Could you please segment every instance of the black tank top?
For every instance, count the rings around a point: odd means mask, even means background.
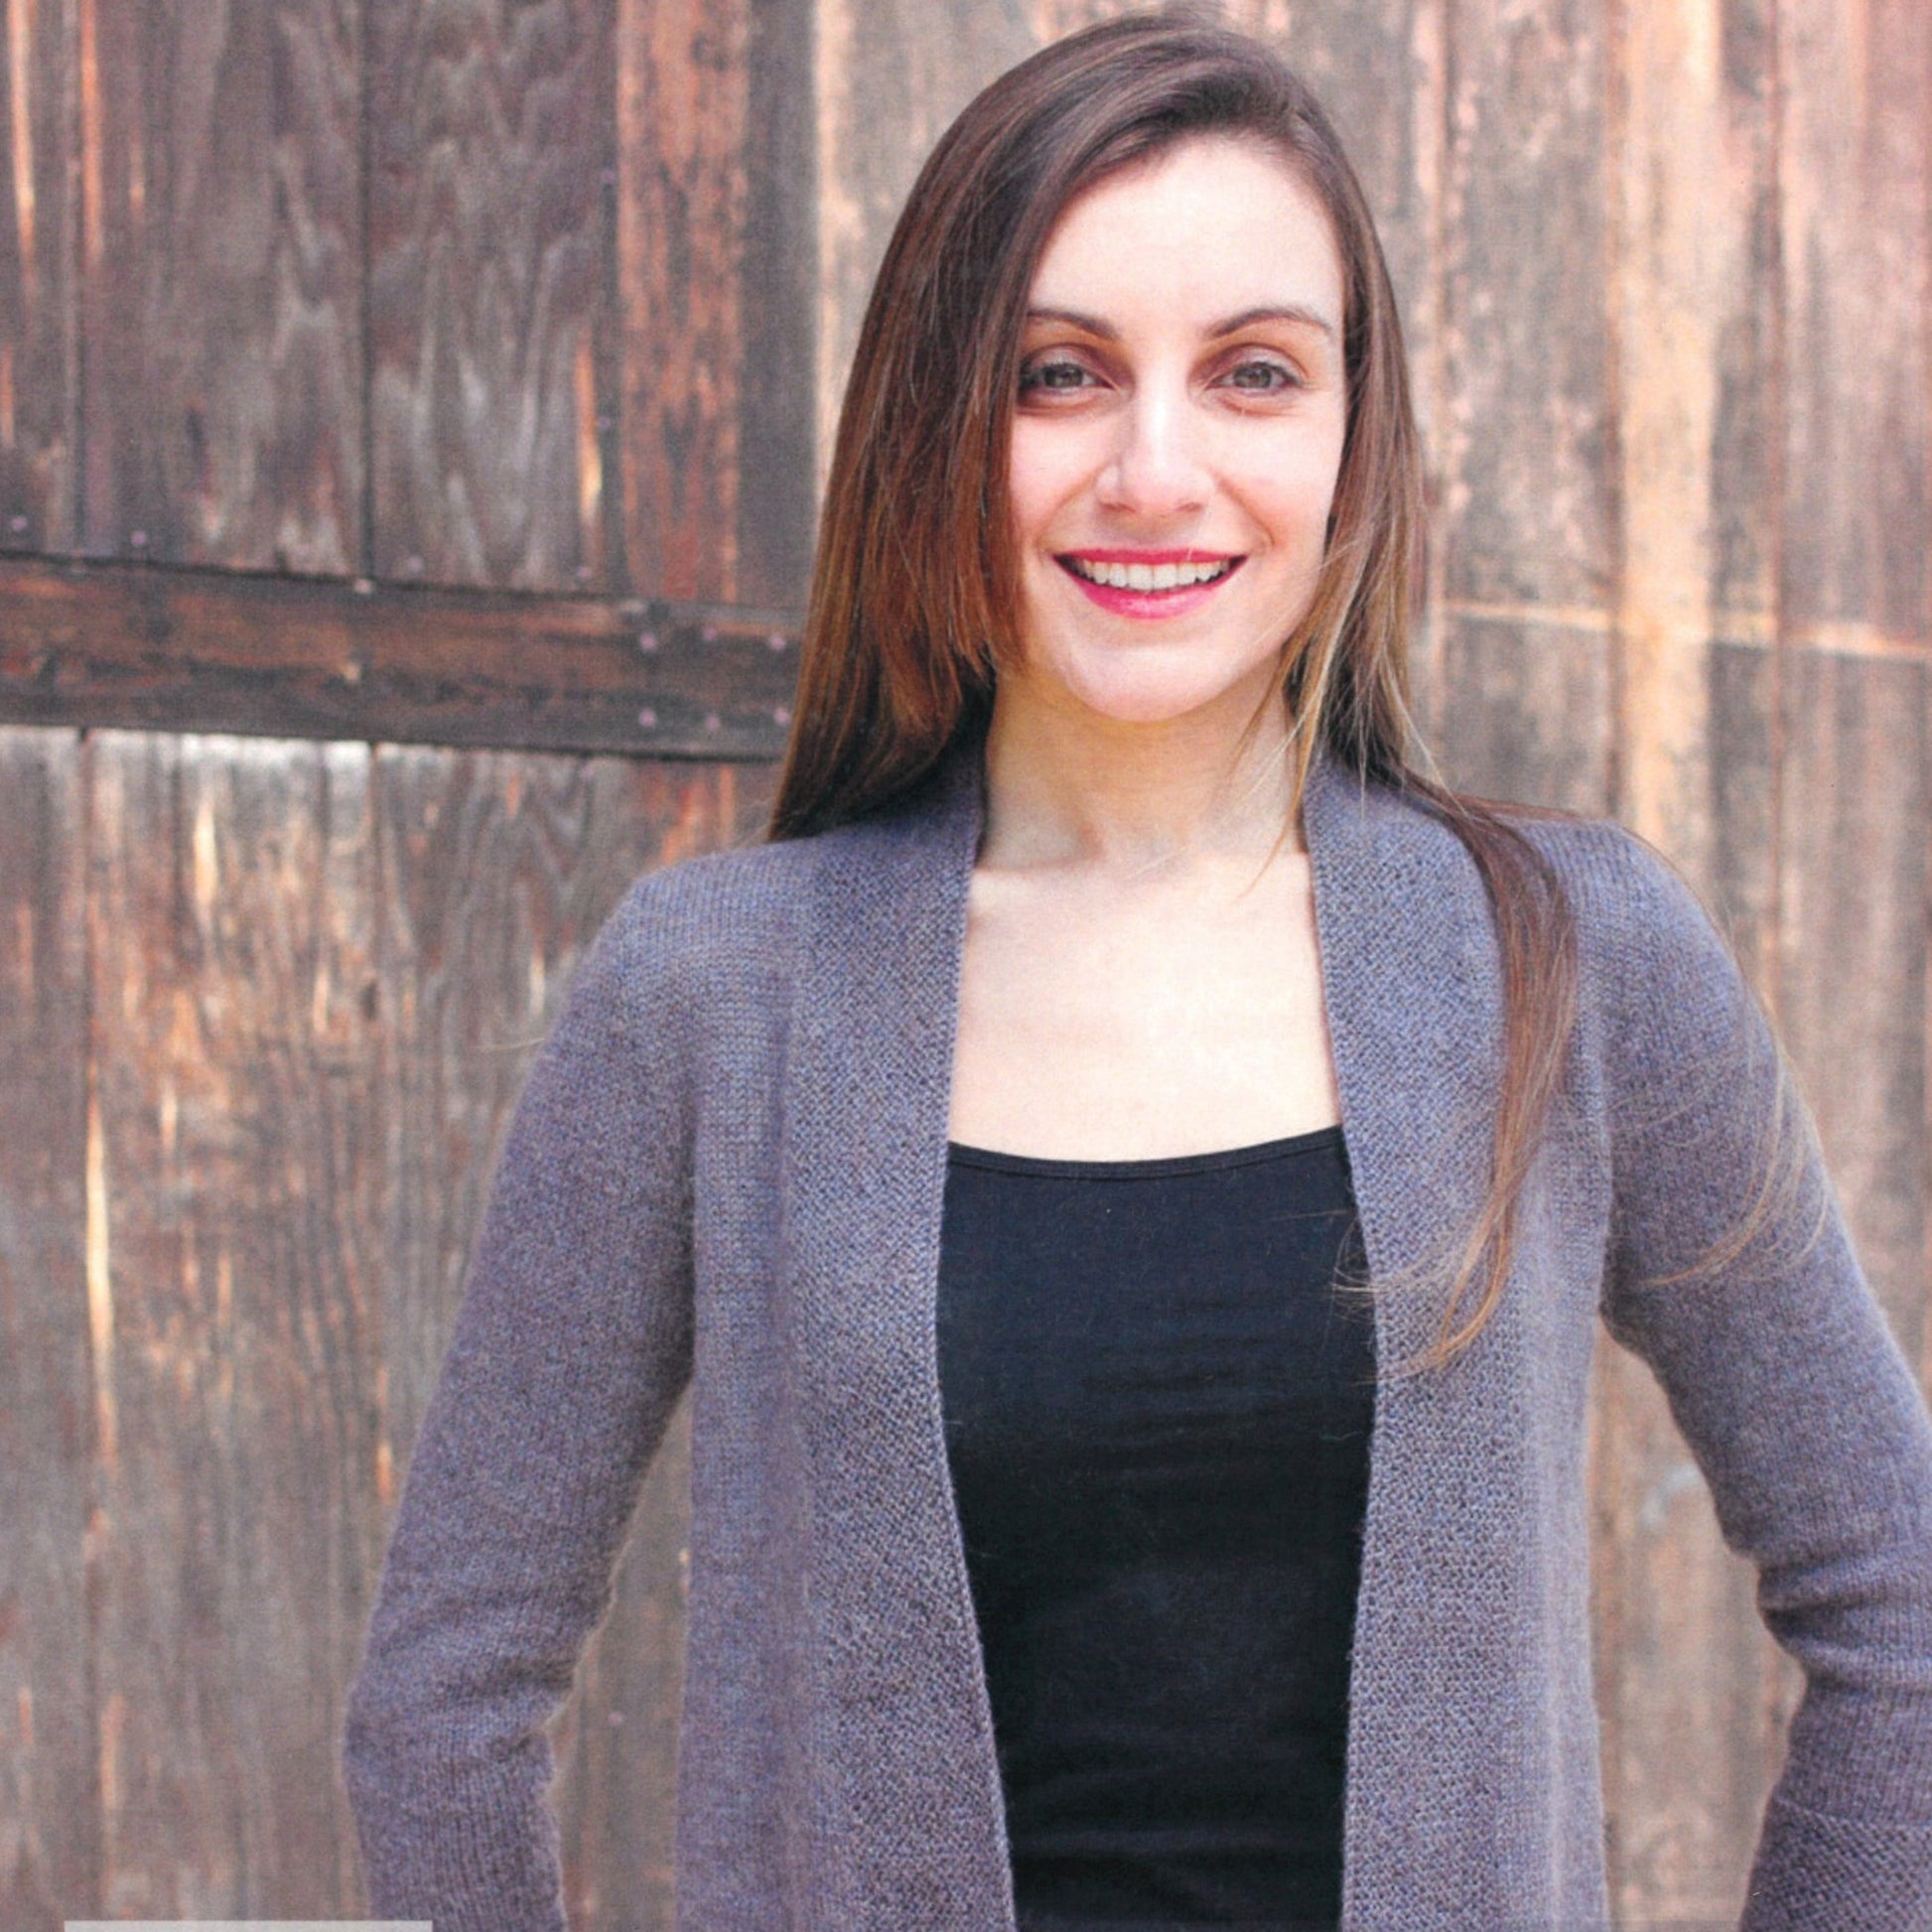
[[[1366,1276],[1340,1128],[1250,1148],[1160,1162],[1057,1162],[952,1148],[946,1184],[938,1308],[940,1381],[948,1449],[985,1659],[1022,1927],[1333,1927],[1339,1915],[1347,1684],[1372,1422],[1373,1326],[1365,1300],[1335,1291]]]

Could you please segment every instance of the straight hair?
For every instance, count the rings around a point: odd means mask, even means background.
[[[882,809],[987,727],[999,669],[1021,661],[1020,597],[1008,474],[1018,361],[1031,285],[1056,219],[1079,194],[1189,139],[1216,136],[1253,141],[1281,159],[1326,210],[1343,272],[1347,421],[1323,560],[1309,609],[1282,645],[1281,696],[1290,716],[1292,824],[1318,745],[1350,774],[1401,789],[1448,825],[1475,863],[1494,913],[1504,1005],[1502,1061],[1485,1201],[1447,1266],[1445,1309],[1435,1346],[1417,1367],[1443,1367],[1472,1343],[1498,1305],[1515,1248],[1524,1188],[1566,1062],[1579,1000],[1576,921],[1556,869],[1509,818],[1575,816],[1455,791],[1416,767],[1408,664],[1425,559],[1424,475],[1397,306],[1369,207],[1334,129],[1310,89],[1272,49],[1188,9],[1109,19],[1050,45],[989,84],[952,123],[922,168],[892,236],[870,297],[839,420],[812,572],[794,716],[768,836],[804,838]]]

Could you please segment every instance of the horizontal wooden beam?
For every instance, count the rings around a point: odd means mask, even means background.
[[[438,744],[454,747],[764,760],[782,754],[798,657],[797,614],[688,604],[424,588],[118,563],[0,558],[0,722]]]

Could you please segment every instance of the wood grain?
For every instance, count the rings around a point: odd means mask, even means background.
[[[1611,650],[1607,626],[1583,614],[1527,609],[1506,614],[1450,605],[1444,613],[1440,707],[1441,760],[1449,782],[1490,797],[1521,799],[1588,812],[1600,811],[1611,765]]]
[[[817,0],[814,84],[817,116],[818,308],[817,323],[817,475],[822,481],[865,303],[886,243],[920,164],[960,108],[987,82],[1035,50],[1037,33],[1017,7],[990,7],[967,0]]]
[[[1613,417],[1604,291],[1607,180],[1604,140],[1607,48],[1605,10],[1593,0],[1455,0],[1447,45],[1449,137],[1444,164],[1445,291],[1441,321],[1445,394],[1437,460],[1444,482],[1437,531],[1449,599],[1603,610],[1608,606],[1614,565],[1614,493],[1607,464]]]
[[[87,1540],[93,1405],[85,1273],[85,1074],[84,831],[77,742],[71,733],[0,730],[0,1520],[8,1527],[0,1542],[0,1924],[24,1932],[58,1932],[64,1917],[97,1905],[99,1878],[98,1797],[86,1634],[89,1622]]]
[[[1932,589],[1932,463],[1928,451],[1928,195],[1932,193],[1932,13],[1914,0],[1785,0],[1781,10],[1784,130],[1781,255],[1785,279],[1783,325],[1788,347],[1784,596],[1793,621],[1836,620],[1867,623],[1895,636],[1924,637]]]
[[[96,725],[715,758],[775,759],[787,734],[796,661],[797,621],[785,613],[723,607],[383,587],[134,567],[0,560],[0,722]]]
[[[379,755],[379,853],[384,910],[381,974],[389,1174],[383,1325],[381,1500],[395,1495],[453,1324],[470,1247],[529,1056],[549,1029],[581,953],[632,879],[655,866],[750,838],[769,807],[770,773],[705,768],[391,750]],[[621,1567],[613,1610],[583,1659],[577,1695],[558,1720],[559,1800],[571,1892],[587,1928],[668,1925],[675,1734],[682,1661],[688,1440],[681,1420],[654,1464]]]
[[[612,586],[604,480],[615,473],[615,325],[608,298],[615,195],[613,7],[600,0],[538,0],[512,6],[397,0],[369,11],[366,103],[369,136],[367,296],[373,573],[389,579],[540,590]]]
[[[172,0],[137,7],[73,0],[78,10],[84,454],[81,547],[89,553],[327,573],[349,571],[358,561],[361,461],[359,74],[358,8],[349,0],[275,0],[218,8]]]
[[[74,0],[6,0],[0,52],[0,155],[5,161],[5,189],[0,194],[0,549],[63,550],[74,543],[78,403],[74,274],[76,203],[72,169],[76,148],[76,46]]]
[[[1774,38],[1768,5],[1695,0],[1683,7],[1616,10],[1607,147],[1610,185],[1606,318],[1614,352],[1610,483],[1616,508],[1612,795],[1619,816],[1669,852],[1725,918],[1741,909],[1760,947],[1775,909],[1774,734],[1767,729],[1777,684],[1772,650],[1721,645],[1720,632],[1743,626],[1775,645],[1777,333],[1776,320]],[[1764,1707],[1771,1648],[1755,1614],[1749,1570],[1724,1549],[1708,1491],[1651,1376],[1631,1357],[1606,1346],[1599,1355],[1594,1439],[1595,1611],[1612,1902],[1630,1917],[1734,1918],[1780,1740]]]
[[[95,1652],[104,1850],[101,1906],[119,1916],[310,1915],[335,1908],[350,1880],[352,1832],[336,1774],[345,1688],[357,1651],[377,1544],[374,1505],[359,1476],[375,1462],[381,1148],[370,1083],[373,882],[368,751],[108,734],[90,740],[92,1029],[95,1110],[88,1169],[106,1209],[90,1264],[103,1392],[95,1461]]]
[[[621,451],[628,581],[667,596],[729,600],[737,594],[740,408],[747,392],[770,400],[769,372],[745,366],[745,329],[750,19],[740,0],[621,0],[619,10],[618,133],[618,277],[621,295]]]

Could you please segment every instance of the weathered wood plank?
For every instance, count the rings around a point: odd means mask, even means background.
[[[1932,875],[1926,831],[1932,820],[1932,664],[1799,651],[1787,671],[1783,923],[1786,1033],[1864,1265],[1910,1359],[1922,1359],[1929,1320],[1924,1260],[1932,1219],[1925,1178],[1932,1162],[1927,907]]]
[[[1538,611],[1535,606],[1503,611],[1450,605],[1445,612],[1439,758],[1449,782],[1486,796],[1558,805],[1574,810],[1600,812],[1611,766],[1611,650],[1607,626],[1583,614]]]
[[[783,613],[718,607],[385,587],[145,568],[0,560],[0,722],[105,725],[555,750],[771,759],[783,750],[795,672],[796,621]]]
[[[813,0],[764,0],[751,9],[747,53],[747,194],[742,310],[745,376],[739,386],[736,597],[764,606],[802,607],[809,575],[816,518],[816,384],[819,282]]]
[[[244,567],[344,573],[358,562],[361,483],[359,8],[347,0],[274,0],[223,9],[167,0],[136,8],[79,0],[81,167],[84,212],[80,270],[85,435],[82,546],[86,551]]]
[[[612,8],[598,0],[400,0],[369,11],[366,100],[370,141],[368,294],[373,573],[392,579],[549,590],[612,586],[606,478],[616,474],[616,334],[608,296],[616,197]]]
[[[356,1655],[379,1540],[364,1473],[376,1464],[380,1140],[371,1099],[373,872],[367,750],[101,734],[90,740],[92,1058],[98,1127],[88,1164],[106,1210],[89,1260],[101,1388],[92,1542],[104,1849],[101,1906],[119,1916],[314,1915],[337,1908],[352,1875],[351,1826],[336,1774],[344,1690]]]
[[[99,1904],[99,1804],[88,1651],[88,1487],[94,1402],[89,1353],[86,1231],[85,983],[82,807],[77,743],[69,733],[0,730],[0,1520],[7,1528],[0,1540],[0,1924],[26,1932],[57,1932],[64,1918]]]
[[[1783,10],[1784,150],[1781,254],[1785,279],[1784,328],[1788,345],[1783,595],[1792,621],[1828,620],[1871,625],[1892,636],[1924,637],[1932,594],[1932,449],[1928,449],[1928,144],[1932,144],[1932,14],[1916,0],[1792,0]]]
[[[621,446],[628,581],[668,596],[729,601],[737,595],[740,404],[746,371],[744,355],[750,19],[742,0],[621,0],[618,13],[618,271],[621,336]],[[766,370],[753,370],[750,388],[763,400],[775,400]]]
[[[1611,189],[1606,321],[1615,349],[1615,427],[1606,455],[1619,522],[1614,593],[1614,801],[1620,817],[1670,852],[1723,915],[1742,909],[1760,943],[1774,908],[1773,658],[1766,648],[1722,650],[1712,641],[1724,625],[1744,622],[1774,640],[1776,288],[1773,20],[1759,0],[1697,0],[1684,7],[1627,9],[1616,15],[1608,140]],[[1596,1639],[1612,1903],[1629,1920],[1734,1918],[1778,1745],[1764,1711],[1763,1680],[1772,1650],[1755,1614],[1749,1571],[1724,1549],[1707,1490],[1652,1379],[1635,1359],[1607,1346],[1599,1357],[1595,1418]]]
[[[378,847],[385,914],[381,968],[390,1173],[381,1390],[383,1502],[394,1496],[443,1356],[474,1233],[530,1054],[548,1030],[577,959],[630,882],[647,869],[753,836],[768,808],[771,772],[388,750],[378,756]],[[611,1614],[588,1654],[556,1734],[570,1885],[586,1927],[667,1925],[673,1761],[682,1650],[682,1572],[689,1447],[680,1421],[648,1479]]]
[[[1064,31],[1049,15],[1036,28],[1015,7],[988,7],[969,0],[893,0],[861,5],[858,0],[817,0],[814,83],[817,107],[818,311],[817,340],[817,468],[821,477],[829,459],[845,382],[871,285],[898,212],[921,163],[958,110],[989,80],[1035,50],[1042,26]]]
[[[1444,482],[1438,528],[1449,599],[1489,604],[1537,603],[1592,611],[1607,609],[1615,563],[1615,493],[1606,459],[1613,427],[1604,280],[1606,45],[1604,10],[1592,0],[1457,0],[1448,17],[1449,128],[1444,184],[1445,292],[1441,328],[1446,398],[1437,459]]]
[[[8,0],[0,49],[0,152],[9,162],[0,199],[0,549],[63,550],[73,545],[78,402],[74,304],[76,89],[73,0]]]

